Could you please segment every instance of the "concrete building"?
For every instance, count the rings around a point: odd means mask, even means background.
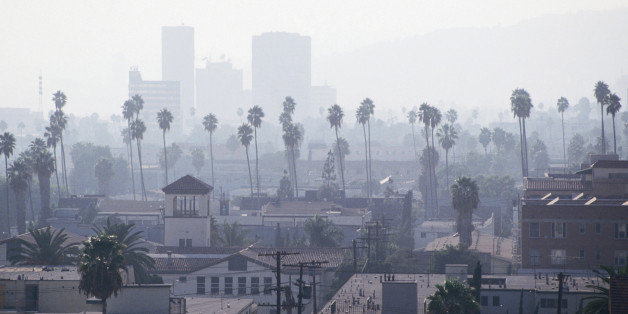
[[[242,70],[233,68],[232,64],[227,61],[213,62],[207,61],[204,68],[196,68],[196,107],[198,115],[202,117],[209,113],[215,113],[221,120],[225,120],[229,117],[234,116],[238,107],[246,108],[244,105],[243,80],[243,75]],[[232,122],[239,121],[235,117]]]
[[[180,90],[180,102],[181,106],[180,115],[174,115],[182,121],[191,121],[190,111],[194,107],[194,57],[195,55],[194,28],[189,26],[162,26],[162,80],[179,82]],[[184,126],[187,124],[180,124]]]
[[[164,216],[165,226],[165,237],[164,244],[167,246],[183,246],[187,247],[200,246],[210,246],[210,197],[213,187],[194,177],[187,175],[175,181],[162,189],[165,194]]]
[[[137,67],[132,67],[129,72],[129,98],[137,94],[141,96],[144,101],[144,107],[140,114],[140,116],[146,125],[148,130],[158,130],[158,125],[156,121],[157,114],[161,109],[166,108],[171,111],[175,118],[180,117],[183,111],[181,110],[180,85],[178,81],[169,80],[155,81],[149,81],[143,79],[140,72]]]
[[[282,109],[282,103],[286,96],[291,96],[297,104],[297,109],[295,113],[298,119],[309,112],[311,80],[311,37],[294,33],[278,32],[271,32],[252,37],[252,104],[263,107],[267,117],[277,117]]]

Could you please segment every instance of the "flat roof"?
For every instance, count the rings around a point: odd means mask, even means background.
[[[77,270],[77,266],[63,265],[65,266],[4,266],[0,267],[0,280],[26,280],[80,280],[80,276]]]

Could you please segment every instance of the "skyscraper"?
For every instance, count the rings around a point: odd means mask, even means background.
[[[129,70],[129,84],[128,88],[129,92],[128,96],[130,98],[137,94],[141,96],[144,101],[144,107],[140,114],[146,125],[149,130],[153,131],[159,129],[156,120],[157,114],[161,109],[166,108],[171,111],[176,120],[181,115],[180,104],[180,83],[177,81],[151,81],[143,79],[136,65]]]
[[[198,116],[203,116],[209,113],[217,114],[221,121],[228,122],[238,122],[236,112],[239,107],[245,108],[244,103],[243,80],[243,70],[235,69],[230,62],[226,61],[213,62],[207,61],[204,68],[196,68],[196,107]]]
[[[311,82],[311,38],[294,33],[275,32],[271,33],[264,33],[258,36],[254,36],[252,40],[252,104],[261,106],[269,117],[276,118],[281,110],[283,101],[287,95],[293,97],[297,104],[297,116],[304,114],[308,111]]]
[[[194,106],[194,28],[189,26],[164,26],[162,29],[162,80],[167,81],[176,81],[180,82],[180,98],[181,116],[179,117],[180,121],[191,121],[191,110]]]

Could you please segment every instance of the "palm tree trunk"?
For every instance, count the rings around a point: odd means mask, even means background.
[[[132,181],[132,185],[133,199],[136,200],[136,193],[135,189],[134,172],[133,159],[132,150],[132,143],[131,130],[131,126],[130,119],[126,121],[128,121],[128,126],[127,131],[128,129],[129,148],[130,160],[131,173]]]
[[[17,212],[16,213],[17,223],[16,221],[18,234],[22,234],[26,232],[25,224],[26,216],[26,189],[22,189],[15,191]]]
[[[616,145],[616,139],[615,122],[615,114],[612,114],[613,131],[614,148],[614,154],[617,154]]]
[[[107,300],[108,299],[104,298],[102,300],[102,313],[105,314],[107,313]]]
[[[523,134],[524,150],[525,170],[525,176],[527,177],[529,174],[528,153],[527,142],[527,138],[525,126],[525,118],[522,118]]]
[[[211,131],[210,133],[210,157],[212,176],[212,186],[215,186],[214,175],[214,167],[213,148],[213,135]]]
[[[522,177],[526,177],[525,167],[524,160],[524,142],[523,137],[522,120],[519,116],[518,120],[519,124],[520,136],[520,153],[522,169]]]
[[[298,184],[297,179],[296,164],[296,160],[294,152],[294,146],[292,146],[291,149],[292,160],[293,166],[294,176],[295,194],[298,201]]]
[[[47,219],[50,218],[50,174],[46,175],[45,173],[38,173],[38,177],[40,193],[40,214],[38,226],[42,227],[47,225]],[[58,175],[57,177],[57,183],[58,181]]]
[[[3,155],[5,156],[5,174],[6,194],[6,228],[7,236],[6,234],[7,239],[11,235],[10,228],[11,224],[10,223],[10,213],[9,192],[9,187],[8,166],[8,159],[7,155]]]
[[[141,144],[139,139],[137,139],[138,153],[139,166],[140,170],[141,179],[142,199],[144,201],[146,201],[146,194],[143,175],[143,170],[141,152]]]
[[[30,225],[31,229],[33,226],[33,221],[35,221],[35,217],[33,205],[32,192],[31,186],[32,184],[32,178],[28,183],[29,204],[31,216],[30,223],[31,221]]]
[[[431,216],[434,214],[432,194],[432,182],[431,159],[431,154],[429,142],[429,134],[428,127],[426,124],[425,128],[426,148],[426,152],[427,156],[428,166],[425,172],[428,174],[429,188],[429,196],[427,195],[424,196],[426,200],[426,215],[429,209]]]
[[[369,167],[368,171],[369,175],[368,188],[369,198],[372,197],[371,180],[372,182],[372,167],[371,148],[371,142],[370,123],[370,117],[367,121],[368,127],[368,163]]]
[[[255,127],[254,130],[255,139],[255,143],[256,171],[256,177],[257,197],[257,206],[260,206],[260,189],[259,174],[258,155],[257,133],[256,131],[257,127]]]
[[[343,153],[342,153],[339,141],[338,131],[338,127],[336,125],[335,129],[336,141],[337,144],[339,157],[342,183],[343,187],[343,193],[342,197],[343,201],[343,206],[346,206],[346,201],[345,203],[346,195],[346,191],[344,174],[343,157]]]
[[[601,115],[602,141],[602,150],[601,154],[606,154],[606,146],[605,139],[604,120],[604,106],[605,105],[601,104]]]
[[[565,172],[566,174],[566,170],[568,166],[568,165],[566,157],[566,149],[565,140],[564,121],[564,112],[561,112],[561,122],[562,130],[563,148],[564,158]]]
[[[167,153],[165,135],[165,130],[163,130],[163,142],[164,150],[165,168],[165,174],[166,184],[167,186],[169,181],[168,178],[168,168]]]
[[[61,196],[60,184],[59,179],[58,173],[57,160],[56,146],[57,145],[53,146],[54,155],[55,169],[55,174],[57,186],[58,194],[58,201],[60,200]]]
[[[449,187],[449,179],[448,162],[448,153],[449,149],[445,149],[446,157],[446,188],[448,191]]]
[[[366,128],[364,124],[363,125],[364,140],[365,148],[365,163],[366,181],[367,197],[370,197],[370,182],[369,171],[368,154],[367,139]]]
[[[253,197],[253,186],[251,170],[250,165],[249,155],[248,150],[248,146],[245,146],[246,155],[247,159],[248,170],[249,174],[250,183],[251,197]]]
[[[413,144],[414,151],[415,155],[415,157],[418,161],[418,155],[416,147],[415,132],[414,128],[414,124],[411,124],[412,128]]]
[[[439,207],[438,204],[438,187],[436,175],[435,170],[436,172],[436,167],[435,156],[433,155],[432,161],[435,161],[432,163],[433,179],[434,177],[433,184],[434,182],[433,188],[434,198],[434,202],[435,210],[437,211]],[[432,154],[435,154],[435,150],[434,133],[434,128],[431,129],[432,143],[432,147],[433,151]]]
[[[64,183],[66,191],[66,196],[70,197],[69,196],[69,192],[67,176],[67,171],[65,157],[65,153],[63,141],[63,136],[61,131],[60,136],[61,151],[62,157],[62,169],[64,181]]]

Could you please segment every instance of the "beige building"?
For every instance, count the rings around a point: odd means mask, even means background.
[[[187,175],[175,181],[162,189],[165,194],[164,214],[165,228],[165,235],[164,244],[167,246],[179,246],[183,247],[204,246],[210,246],[210,197],[213,187],[190,175]]]

